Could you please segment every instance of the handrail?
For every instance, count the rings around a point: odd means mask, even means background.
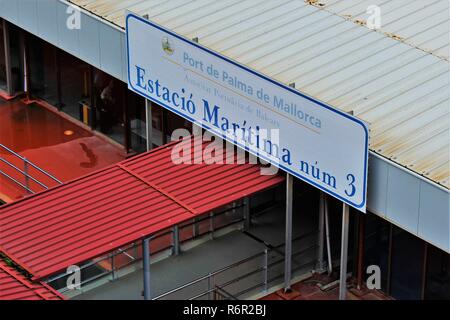
[[[185,228],[200,222],[213,219],[227,213],[228,212],[242,207],[242,205],[238,204],[231,207],[215,212],[214,216],[209,215],[209,214],[204,217],[202,217],[194,222],[184,222],[179,225],[180,228]],[[82,265],[79,269],[83,270],[99,263],[103,261],[109,260],[111,256],[105,254],[93,259],[91,259]],[[128,250],[137,248],[139,244],[135,242],[131,242],[123,247],[116,249],[114,253],[112,254],[114,257],[120,254],[124,254]],[[235,224],[243,221],[243,218],[239,218],[241,219],[234,220],[224,225],[220,226],[217,230],[213,229],[201,234],[202,236],[213,233],[219,229],[228,227]],[[157,232],[151,236],[152,240],[160,238],[173,233],[173,229],[170,229]],[[48,284],[63,278],[68,275],[65,273],[61,273],[54,276],[48,277],[45,282]],[[82,281],[81,286],[92,281],[92,280],[107,274],[111,273],[113,271],[109,271],[97,276],[93,277]],[[152,253],[155,254],[167,249],[173,248],[173,243],[169,247],[165,247],[157,250]],[[133,257],[134,259],[128,264],[131,264],[141,260],[141,258]],[[191,241],[194,238],[190,238],[179,242]],[[63,294],[65,292],[60,290]]]
[[[45,175],[49,177],[60,184],[62,184],[64,183],[52,175],[34,164],[24,157],[7,147],[2,144],[0,144],[0,147],[9,152],[15,156],[26,162],[31,165],[31,166]]]
[[[16,179],[9,175],[4,172],[0,171],[0,173],[17,184],[28,192],[34,194],[35,192],[30,188],[28,184],[29,180],[31,180],[38,185],[45,189],[49,189],[49,187],[42,182],[32,176],[28,172],[28,166],[30,166],[36,170],[59,184],[64,183],[58,179],[54,176],[46,171],[42,169],[27,159],[4,145],[0,143],[0,148],[6,151],[6,152],[22,161],[24,165],[24,169],[23,170],[19,168],[4,158],[0,157],[0,161],[1,161],[18,172],[25,177],[25,185]]]
[[[223,267],[208,274],[195,279],[178,287],[168,291],[151,299],[153,300],[158,300],[165,297],[201,282],[205,280],[210,279],[226,271],[242,265],[259,257],[267,255],[268,250],[266,249],[263,251],[246,258],[227,266]],[[255,274],[266,269],[283,261],[284,260],[280,260],[269,264],[263,268],[251,272],[243,276],[238,277],[240,281],[244,277]],[[292,240],[294,242],[302,239],[309,236],[316,234],[316,232],[311,232],[297,237]],[[312,246],[305,249],[298,251],[300,252],[293,253],[293,256],[296,256],[305,252],[316,246]],[[273,251],[279,254],[280,252],[276,249],[281,247],[285,244],[281,244],[279,245],[268,249],[271,251]],[[212,291],[208,290],[194,297],[200,297]],[[225,283],[223,286],[225,286],[233,282],[233,279],[229,283]]]
[[[46,189],[48,189],[48,187],[46,185],[34,178],[30,175],[19,168],[17,167],[13,164],[3,158],[0,157],[0,161],[4,162],[5,163],[11,167],[25,176],[31,179],[36,183],[40,185],[42,187]]]

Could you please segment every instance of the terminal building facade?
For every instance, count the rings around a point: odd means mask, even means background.
[[[196,126],[190,121],[128,89],[127,43],[125,17],[130,12],[224,56],[246,67],[364,121],[370,126],[366,214],[350,208],[348,271],[359,286],[370,276],[369,266],[379,266],[381,278],[380,291],[395,299],[450,299],[450,144],[449,81],[450,33],[449,2],[444,0],[427,5],[417,1],[341,1],[337,0],[307,1],[160,1],[0,0],[0,88],[3,101],[21,99],[38,102],[39,108],[45,108],[102,137],[105,141],[121,149],[129,161],[152,149],[168,144],[173,130],[183,128],[193,132]],[[339,264],[341,228],[341,202],[299,179],[293,177],[294,229],[303,224],[318,226],[318,238],[312,242],[318,246],[309,265],[300,271],[325,272],[330,264]],[[234,206],[251,198],[253,212],[274,202],[283,203],[285,187],[274,182],[267,191],[266,181],[253,180],[262,185],[244,198],[229,197]],[[3,213],[5,225],[0,225],[0,256],[14,259],[9,227],[16,228],[6,223],[16,208],[42,200],[38,194],[0,206],[0,222]],[[373,30],[368,27],[366,8],[371,4],[378,4],[383,12],[381,29]],[[57,276],[62,268],[46,272],[43,267],[34,278],[58,290],[62,288]],[[34,272],[32,259],[26,259],[26,270]],[[324,215],[326,206],[329,228],[325,228]],[[157,183],[143,179],[154,188],[162,187]],[[45,167],[46,172],[52,173],[52,167]],[[118,167],[128,167],[126,161]]]

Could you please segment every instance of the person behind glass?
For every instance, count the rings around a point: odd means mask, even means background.
[[[115,100],[113,96],[114,85],[114,81],[110,80],[107,86],[101,91],[100,96],[99,103],[98,107],[101,115],[100,120],[101,131],[105,133],[109,133],[112,129],[113,123],[113,118],[114,106]]]

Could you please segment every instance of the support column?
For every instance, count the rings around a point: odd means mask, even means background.
[[[358,254],[357,275],[357,289],[361,291],[363,283],[364,265],[364,261],[365,243],[365,216],[364,214],[360,214],[359,216],[358,214],[358,230]]]
[[[349,221],[349,206],[343,202],[342,221],[342,225],[341,248],[340,274],[339,298],[339,300],[346,300],[347,286],[347,271],[348,249],[348,243]]]
[[[284,276],[285,274],[284,283],[284,291],[286,292],[291,289],[291,275],[292,243],[292,222],[293,200],[293,176],[287,173],[286,180],[286,224],[285,229],[286,227],[285,234],[285,265]]]
[[[146,123],[146,147],[147,151],[148,151],[152,150],[153,146],[153,141],[152,122],[152,106],[150,101],[151,100],[145,99],[145,103]]]
[[[10,47],[9,34],[9,29],[8,24],[5,19],[4,21],[3,19],[3,33],[4,43],[5,65],[6,77],[7,91],[8,95],[13,95],[14,92],[12,80],[11,63]]]
[[[144,296],[144,300],[150,300],[151,298],[151,293],[150,288],[151,290],[150,281],[150,249],[149,244],[150,240],[151,239],[147,238],[142,241],[143,255],[143,278]]]
[[[319,216],[318,239],[318,248],[317,257],[316,272],[321,273],[325,271],[324,251],[325,239],[325,234],[324,230],[325,222],[325,197],[324,193],[320,191],[319,208]]]
[[[327,265],[328,273],[330,276],[333,270],[332,256],[331,249],[330,236],[329,217],[328,204],[327,195],[323,192],[324,198],[324,206],[325,226],[325,232],[327,251]]]
[[[29,101],[30,98],[31,92],[31,75],[29,61],[30,63],[29,47],[26,34],[24,30],[20,30],[19,41],[19,48],[20,46],[19,53],[21,61],[22,59],[23,71],[23,91],[26,92],[26,96]],[[17,91],[19,89],[15,87],[13,91]]]
[[[125,150],[127,154],[132,150],[131,141],[130,117],[129,115],[130,110],[130,103],[129,99],[127,86],[124,86],[123,98],[123,102],[122,119],[124,123],[124,144]]]
[[[178,225],[175,225],[173,228],[173,247],[172,254],[175,255],[179,255],[180,253],[180,248],[179,233],[179,229]]]

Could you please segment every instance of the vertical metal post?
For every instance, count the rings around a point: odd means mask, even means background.
[[[293,179],[292,175],[288,174],[286,176],[286,209],[285,242],[285,253],[284,288],[285,292],[290,290],[291,286],[291,273],[292,243],[292,222],[293,200]]]
[[[115,268],[115,258],[114,260],[115,256],[113,251],[111,254],[110,260],[111,258],[110,264],[111,262],[111,272],[112,280],[115,280],[116,279]]]
[[[250,206],[250,199],[249,197],[245,197],[244,200],[244,230],[247,231],[249,230],[251,225]]]
[[[214,212],[211,212],[210,215],[210,220],[209,218],[210,226],[210,231],[211,239],[214,239]]]
[[[146,121],[146,147],[147,151],[151,150],[153,147],[153,141],[152,122],[152,109],[151,102],[147,99],[145,99],[145,103]]]
[[[332,261],[331,246],[330,241],[330,237],[329,218],[328,205],[327,196],[328,195],[324,194],[324,205],[325,225],[325,232],[327,248],[327,253],[328,261],[327,265],[328,269],[328,274],[331,275],[333,266]]]
[[[25,181],[25,185],[28,193],[30,193],[29,176],[28,162],[26,158],[23,158],[24,164],[24,170],[25,176],[24,174]]]
[[[179,229],[178,225],[174,225],[172,234],[173,240],[173,245],[172,254],[174,255],[178,255],[180,254],[180,250],[179,233]]]
[[[196,238],[198,236],[199,232],[198,227],[197,218],[193,218],[193,223],[192,228],[193,228],[192,230],[193,238]]]
[[[422,279],[421,296],[421,300],[424,300],[425,298],[425,293],[427,286],[427,281],[428,261],[428,247],[429,247],[427,242],[424,242],[424,257],[422,269]]]
[[[149,246],[150,238],[145,238],[142,243],[143,253],[143,261],[144,293],[144,300],[150,300],[151,298],[151,293],[150,288],[151,290],[150,281],[150,248]]]
[[[319,217],[318,240],[318,246],[317,261],[316,268],[318,273],[321,273],[325,271],[324,251],[325,237],[324,227],[325,223],[325,198],[324,193],[320,191],[319,208]]]
[[[26,91],[26,96],[27,100],[30,100],[31,81],[29,63],[29,48],[28,43],[26,39],[27,37],[24,30],[21,30],[19,34],[19,49],[20,55],[19,59],[22,60],[21,65],[23,72],[23,76],[22,81],[23,84],[22,88],[25,93]],[[13,91],[17,91],[20,89],[13,84]]]
[[[386,293],[389,295],[391,294],[391,288],[392,272],[392,268],[393,248],[393,243],[394,229],[393,224],[390,224],[389,232],[388,257],[387,277]]]
[[[358,232],[358,253],[357,274],[357,290],[361,290],[363,284],[364,262],[365,240],[365,215],[361,214],[359,215],[358,216]]]
[[[130,110],[129,97],[128,93],[129,93],[127,86],[123,87],[122,115],[122,119],[124,124],[124,146],[126,153],[129,153],[132,148],[131,142],[130,115]]]
[[[264,253],[264,291],[267,291],[268,287],[268,250],[269,249],[265,248]]]
[[[8,24],[6,20],[3,20],[3,34],[4,44],[5,64],[6,80],[7,88],[7,92],[9,95],[13,95],[14,91],[12,77],[11,63],[10,46],[9,33],[9,29]]]
[[[61,57],[62,52],[57,48],[55,48],[55,64],[56,74],[57,94],[57,101],[56,105],[59,111],[60,110],[64,107],[64,105],[62,99],[62,83],[61,79],[62,77],[61,66],[62,66]],[[28,77],[31,78],[31,77],[32,76]],[[29,92],[29,91],[30,90],[26,91]]]
[[[138,250],[138,245],[137,243],[133,243],[133,247],[134,251],[133,249],[134,255],[134,259],[137,260],[138,258],[139,253]]]
[[[340,273],[339,299],[340,300],[346,300],[347,284],[347,271],[348,249],[348,242],[349,220],[349,206],[343,202],[342,219],[342,226],[341,249]]]
[[[210,298],[213,297],[213,291],[212,293],[213,284],[213,280],[212,275],[213,274],[209,273],[208,278],[208,294],[209,300],[213,300]]]

